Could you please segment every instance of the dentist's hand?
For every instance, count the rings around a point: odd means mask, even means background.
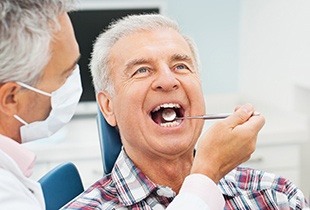
[[[237,108],[233,114],[225,119],[214,124],[202,137],[199,141],[195,157],[191,171],[191,173],[198,173],[206,175],[216,183],[218,183],[220,179],[233,169],[250,158],[251,154],[255,151],[258,132],[260,131],[266,121],[262,115],[253,116],[254,110],[253,105],[247,104]]]

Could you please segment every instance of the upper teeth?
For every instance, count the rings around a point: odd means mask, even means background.
[[[158,106],[154,109],[153,110],[152,112],[156,112],[157,111],[161,108],[180,108],[180,105],[179,104],[171,103],[164,103],[166,104],[162,104]]]

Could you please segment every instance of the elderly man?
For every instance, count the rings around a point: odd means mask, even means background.
[[[105,32],[99,36],[95,44],[91,64],[91,68],[99,105],[104,116],[109,124],[118,128],[120,133],[123,148],[111,172],[93,185],[65,208],[72,209],[223,209],[224,205],[220,200],[212,202],[208,200],[218,196],[219,190],[223,193],[227,209],[274,209],[282,207],[298,208],[304,205],[303,194],[289,182],[280,182],[273,175],[254,170],[239,168],[230,172],[235,167],[249,158],[255,147],[257,135],[264,123],[264,117],[260,115],[254,115],[254,109],[249,103],[240,107],[229,117],[217,123],[206,132],[200,140],[194,156],[194,148],[202,132],[203,120],[191,120],[183,117],[205,114],[205,107],[199,74],[199,61],[196,48],[192,41],[181,33],[176,23],[169,19],[160,15],[139,15],[124,18],[115,23]],[[291,187],[290,195],[286,194],[285,187]],[[214,188],[218,182],[220,187]]]
[[[73,1],[63,0],[0,0],[0,7],[0,116],[0,209],[25,209],[30,210],[45,209],[44,199],[40,185],[29,178],[31,174],[35,159],[35,155],[23,147],[22,143],[50,136],[70,120],[74,112],[82,91],[79,70],[77,63],[80,55],[78,46],[70,20],[67,13],[73,6]]]

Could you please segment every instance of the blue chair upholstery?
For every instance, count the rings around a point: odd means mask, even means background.
[[[74,164],[70,162],[68,162],[57,166],[42,177],[39,181],[42,188],[45,201],[46,210],[58,210],[78,195],[84,191],[84,188],[78,171]]]
[[[121,150],[122,144],[121,142],[119,133],[116,127],[109,125],[102,114],[100,110],[98,112],[97,122],[99,134],[99,138],[102,156],[102,158],[104,173],[106,174],[110,173],[119,154]]]

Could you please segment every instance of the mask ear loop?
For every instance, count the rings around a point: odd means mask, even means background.
[[[46,96],[51,97],[52,94],[46,92],[33,87],[21,82],[15,82],[19,85],[25,88],[33,91]],[[15,119],[22,123],[22,124],[26,125],[30,124],[28,123],[18,116],[17,115],[13,115]]]
[[[41,94],[47,96],[51,97],[52,94],[46,92],[33,87],[28,85],[21,82],[16,82],[17,84],[25,88]]]

